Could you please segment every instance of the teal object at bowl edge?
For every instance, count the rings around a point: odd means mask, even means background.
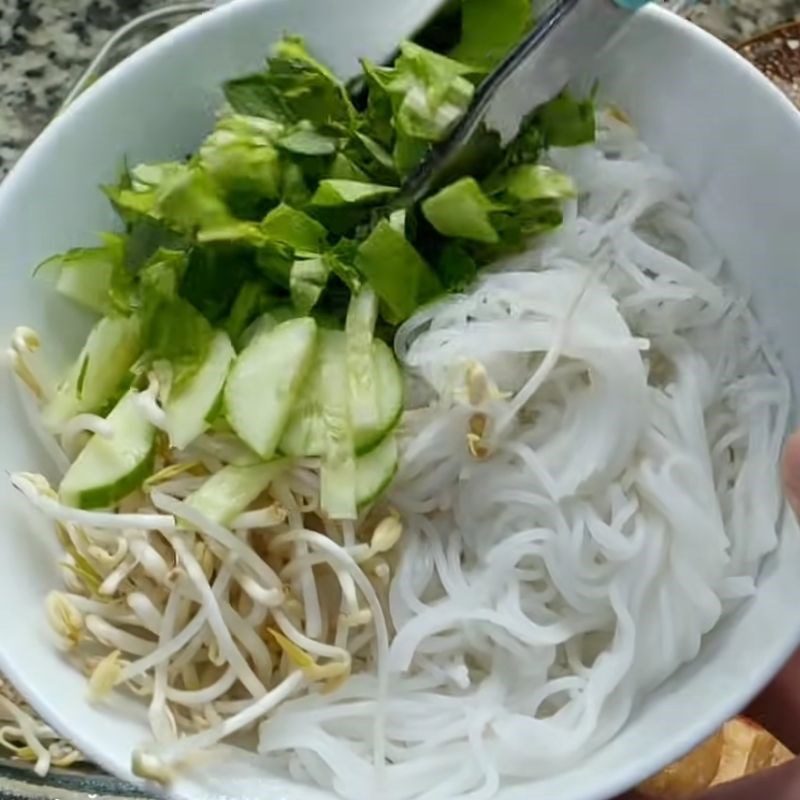
[[[618,6],[620,6],[623,8],[631,10],[636,10],[646,5],[650,0],[614,0]]]

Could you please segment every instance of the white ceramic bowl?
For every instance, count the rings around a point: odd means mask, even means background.
[[[286,30],[305,34],[313,51],[344,75],[354,73],[358,56],[380,57],[391,50],[402,16],[409,13],[411,0],[337,0],[334,8],[323,0],[241,0],[187,24],[136,54],[84,95],[47,129],[0,188],[0,332],[6,336],[16,324],[31,324],[74,355],[87,324],[78,313],[31,280],[31,267],[51,253],[88,241],[115,220],[97,185],[114,179],[124,156],[131,160],[178,158],[195,147],[211,126],[221,80],[258,67],[269,45]],[[737,277],[752,290],[755,307],[773,336],[796,386],[800,386],[799,307],[800,297],[800,229],[796,203],[800,179],[800,114],[758,73],[723,44],[666,12],[653,9],[639,15],[625,38],[598,68],[605,94],[630,113],[646,141],[680,172],[703,224],[729,258]],[[764,565],[757,596],[728,618],[706,640],[699,656],[641,704],[620,736],[570,770],[535,784],[504,787],[501,800],[537,797],[564,800],[605,800],[650,774],[700,741],[766,684],[800,642],[800,534],[788,514],[780,549]],[[46,525],[33,536],[18,515],[20,506],[6,480],[0,481],[3,532],[0,547],[0,667],[45,718],[109,771],[128,778],[131,748],[148,738],[144,710],[130,703],[123,713],[87,704],[84,678],[62,661],[47,632],[41,603],[48,590],[59,586],[56,543]],[[182,796],[306,800],[328,795],[262,775],[254,758],[229,756],[202,775],[175,786]],[[2,470],[44,469],[47,461],[24,424],[7,375],[3,374],[0,404]]]

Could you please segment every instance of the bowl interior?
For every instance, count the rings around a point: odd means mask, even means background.
[[[83,96],[46,131],[0,188],[0,263],[3,267],[0,301],[0,332],[7,336],[16,324],[39,328],[58,356],[76,352],[88,321],[29,277],[33,266],[53,252],[87,242],[115,220],[97,185],[114,179],[123,160],[178,158],[195,147],[212,122],[222,79],[258,67],[269,44],[285,30],[304,33],[314,51],[344,76],[355,71],[357,56],[380,58],[391,51],[410,5],[383,0],[340,0],[333,15],[321,0],[240,0],[179,29],[141,51]],[[800,180],[800,116],[770,83],[718,41],[663,11],[651,10],[638,16],[625,37],[597,66],[604,93],[630,114],[647,142],[680,172],[703,224],[728,257],[737,280],[752,293],[754,306],[769,330],[796,387],[800,386],[800,349],[794,346],[796,305],[800,292],[800,236],[795,199]],[[699,656],[645,700],[621,735],[572,769],[535,784],[506,786],[501,800],[529,800],[531,793],[563,800],[602,800],[636,783],[691,747],[742,706],[770,679],[800,641],[800,585],[795,576],[800,557],[800,531],[787,513],[780,549],[765,562],[757,595],[707,637]],[[110,707],[94,708],[85,701],[85,681],[56,651],[45,627],[41,601],[48,590],[59,586],[54,535],[41,520],[32,533],[7,481],[1,481],[0,496],[5,517],[0,562],[0,607],[6,611],[0,646],[0,666],[45,718],[108,770],[128,779],[130,751],[148,738],[144,709],[116,699]],[[181,796],[308,800],[329,796],[262,775],[256,758],[230,752],[175,787]],[[48,470],[47,459],[27,429],[7,373],[2,373],[0,419],[3,470]]]

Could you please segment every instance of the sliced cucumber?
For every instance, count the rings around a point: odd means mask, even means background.
[[[166,427],[172,446],[182,450],[186,447],[208,427],[209,418],[218,402],[235,352],[228,336],[225,332],[220,331],[216,333],[204,363],[188,384],[175,395],[171,395],[165,405]]]
[[[152,471],[155,446],[156,428],[145,419],[136,402],[136,392],[131,391],[124,396],[106,418],[112,432],[110,439],[94,434],[70,467],[62,480],[59,491],[61,499],[65,504],[86,509],[111,507],[139,487]]]
[[[322,409],[325,393],[322,370],[322,348],[318,347],[306,379],[302,385],[279,444],[280,452],[292,456],[321,456],[325,447],[325,430]]]
[[[306,317],[286,321],[269,330],[260,331],[236,359],[228,377],[224,391],[226,416],[233,429],[246,444],[265,460],[273,456],[280,440],[299,390],[313,360],[317,336],[317,327],[313,319]]]
[[[231,522],[254,501],[285,468],[287,464],[281,460],[247,466],[226,466],[214,474],[196,491],[187,498],[186,502],[194,508],[215,522],[226,526]]]
[[[356,473],[353,432],[350,416],[350,405],[347,363],[347,337],[341,331],[327,331],[320,332],[318,350],[318,366],[321,382],[325,389],[321,402],[322,425],[325,441],[322,455],[320,504],[324,512],[332,519],[355,519],[357,515],[356,496]]]
[[[352,295],[348,308],[345,327],[347,340],[347,369],[349,384],[351,414],[353,419],[358,420],[361,427],[374,430],[379,424],[377,400],[377,390],[372,365],[372,354],[373,334],[378,312],[378,300],[373,290],[366,285],[359,293]]]
[[[375,339],[372,346],[373,379],[375,384],[378,414],[376,425],[371,426],[354,417],[354,425],[356,449],[358,453],[364,453],[376,446],[397,423],[403,411],[404,391],[404,384],[402,371],[390,347],[384,341]]]
[[[212,431],[202,442],[196,441],[187,451],[196,455],[208,455],[226,464],[238,466],[251,466],[261,463],[261,459],[231,431]]]
[[[386,437],[373,449],[356,460],[356,492],[357,504],[359,508],[373,502],[390,484],[396,473],[398,465],[398,450],[395,436],[391,434]]]
[[[384,438],[397,422],[403,407],[403,376],[390,348],[381,340],[373,340],[371,361],[377,413],[377,423],[373,424],[358,415],[359,402],[350,395],[351,415],[356,453],[365,453]],[[286,429],[280,443],[281,452],[294,456],[321,456],[325,447],[325,434],[322,410],[327,390],[322,378],[322,368],[319,353],[302,388]]]
[[[80,413],[101,411],[118,396],[128,379],[130,369],[140,353],[140,326],[136,317],[104,317],[94,326],[78,358],[65,379],[58,388],[55,396],[43,410],[43,420],[46,427],[53,432],[59,431],[68,420]]]

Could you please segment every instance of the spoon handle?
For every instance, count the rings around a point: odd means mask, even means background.
[[[430,192],[459,177],[480,172],[480,162],[486,160],[487,144],[495,131],[494,139],[505,145],[516,135],[524,118],[535,108],[553,98],[597,56],[618,34],[645,0],[557,0],[537,22],[534,28],[481,84],[470,107],[445,140],[437,145],[405,183],[397,199],[397,205],[407,206],[420,200]]]

